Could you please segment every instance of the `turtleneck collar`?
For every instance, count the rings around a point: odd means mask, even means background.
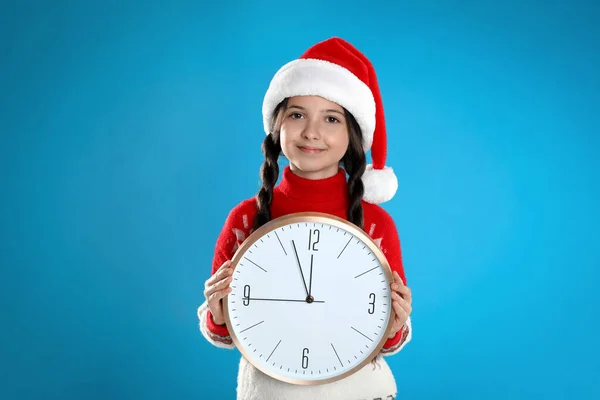
[[[313,180],[301,177],[292,172],[289,166],[286,166],[283,171],[281,183],[277,186],[277,190],[281,191],[286,197],[295,199],[310,203],[320,203],[329,202],[338,203],[342,205],[347,203],[348,197],[346,174],[344,168],[339,168],[338,173],[332,177],[321,179]]]

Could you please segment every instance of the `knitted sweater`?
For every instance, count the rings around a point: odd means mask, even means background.
[[[242,357],[238,375],[238,400],[299,399],[337,399],[352,400],[393,399],[396,395],[396,385],[392,374],[386,362],[381,356],[389,356],[397,353],[413,338],[410,317],[401,330],[392,338],[388,339],[374,363],[367,364],[362,370],[342,380],[328,384],[313,386],[296,386],[276,381],[256,369]],[[281,182],[274,188],[271,209],[271,219],[297,212],[309,211],[326,213],[347,219],[347,209],[349,202],[345,170],[340,168],[335,176],[319,180],[311,180],[300,177],[286,167],[283,171]],[[255,197],[243,201],[231,210],[217,240],[212,266],[212,274],[227,260],[231,260],[236,250],[253,231],[252,226],[257,210]],[[377,205],[363,202],[364,218],[364,230],[381,249],[393,270],[398,272],[403,281],[407,282],[403,265],[399,238],[394,221],[384,209]],[[208,341],[218,347],[233,349],[234,345],[226,325],[217,325],[214,321],[205,301],[198,309],[201,332]]]

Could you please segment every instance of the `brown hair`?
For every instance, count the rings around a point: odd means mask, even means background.
[[[262,186],[257,195],[257,201],[258,211],[255,218],[254,227],[256,229],[271,220],[270,206],[273,198],[273,190],[278,179],[279,175],[278,159],[281,154],[282,150],[279,138],[280,132],[279,128],[282,115],[287,106],[288,101],[286,97],[274,110],[270,133],[266,136],[262,145],[262,149],[265,159],[261,167],[261,174]],[[357,122],[350,112],[344,109],[346,119],[348,123],[349,143],[348,148],[340,163],[348,175],[348,182],[349,204],[347,212],[347,219],[362,229],[364,221],[361,201],[364,193],[364,186],[361,178],[366,168],[366,157],[362,145],[362,133]]]

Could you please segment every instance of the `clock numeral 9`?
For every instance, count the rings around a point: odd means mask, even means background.
[[[243,306],[248,306],[250,302],[250,287],[249,285],[245,285],[244,288]]]
[[[302,367],[303,369],[307,369],[308,367],[308,356],[309,350],[306,348],[304,348],[302,354]]]
[[[308,249],[310,250],[317,251],[319,250],[315,247],[319,240],[320,236],[320,232],[317,228],[313,230],[309,230],[309,242]],[[316,239],[314,237],[313,239],[313,234],[315,235]]]
[[[368,311],[369,314],[373,314],[375,310],[375,302],[376,296],[374,293],[370,293],[369,297],[372,301],[369,303],[371,306]]]

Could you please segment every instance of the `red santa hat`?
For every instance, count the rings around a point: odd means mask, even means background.
[[[365,188],[364,201],[376,204],[390,200],[398,189],[398,181],[391,167],[385,166],[387,153],[386,142],[386,127],[381,96],[374,68],[366,56],[345,40],[334,37],[313,45],[299,58],[288,63],[278,70],[272,80],[265,96],[262,109],[265,133],[270,134],[270,122],[276,106],[287,97],[306,95],[318,95],[345,108],[354,116],[362,131],[364,152],[371,151],[372,164],[368,164],[362,179]]]

